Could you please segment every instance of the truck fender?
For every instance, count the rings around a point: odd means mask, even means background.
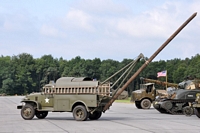
[[[152,104],[153,100],[152,99],[148,97],[145,97],[140,100],[141,102],[143,99],[147,99],[151,101]]]
[[[74,108],[75,107],[79,105],[81,105],[85,106],[86,109],[89,113],[89,109],[86,105],[86,103],[80,100],[79,100],[77,101],[76,101],[72,104],[71,109],[72,112]]]
[[[38,102],[30,100],[24,100],[20,102],[23,103],[27,103],[25,104],[29,103],[35,105],[34,108],[37,109],[41,109],[41,106]],[[22,106],[23,106],[23,105],[22,104]]]

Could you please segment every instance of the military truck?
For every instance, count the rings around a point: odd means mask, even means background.
[[[88,118],[92,120],[94,120],[100,118],[102,113],[102,109],[108,101],[110,98],[110,84],[105,84],[99,85],[99,81],[93,81],[93,79],[85,77],[81,77],[77,78],[73,77],[62,77],[57,80],[55,84],[51,82],[51,83],[44,86],[43,89],[42,93],[33,93],[25,97],[22,101],[26,105],[20,105],[16,107],[21,110],[21,115],[25,120],[29,120],[33,118],[35,114],[37,118],[41,119],[45,118],[48,114],[49,111],[56,112],[73,112],[73,118],[79,121],[83,121]]]
[[[155,100],[156,96],[161,95],[159,96],[166,95],[166,90],[159,90],[157,89],[156,91],[154,83],[165,86],[167,86],[165,85],[177,88],[178,86],[178,84],[170,83],[157,80],[149,79],[141,77],[142,78],[140,78],[142,82],[150,82],[145,84],[140,84],[140,90],[133,91],[131,97],[131,102],[135,102],[135,106],[139,109],[149,109],[151,107],[151,103]]]
[[[53,83],[48,84],[43,87],[43,91],[39,93],[33,93],[28,95],[21,101],[23,104],[17,106],[17,109],[21,109],[21,115],[23,119],[27,120],[31,120],[35,115],[39,119],[45,118],[48,114],[48,112],[72,112],[75,120],[79,121],[83,121],[88,119],[95,120],[99,119],[101,117],[102,113],[109,109],[112,104],[118,97],[128,86],[140,73],[167,45],[191,20],[195,17],[197,13],[195,13],[189,18],[174,32],[148,60],[146,60],[144,64],[124,83],[131,71],[136,64],[141,58],[140,56],[132,62],[117,72],[118,75],[123,69],[129,67],[125,71],[120,77],[122,80],[121,84],[117,87],[115,95],[110,96],[110,91],[116,84],[120,80],[117,80],[111,87],[110,79],[115,76],[115,74],[103,82],[94,81],[90,78],[84,77],[80,78],[70,77],[63,77],[57,80],[55,84]],[[124,84],[122,87],[122,82]]]

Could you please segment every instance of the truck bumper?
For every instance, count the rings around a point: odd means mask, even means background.
[[[22,109],[22,105],[19,105],[18,104],[17,109]]]

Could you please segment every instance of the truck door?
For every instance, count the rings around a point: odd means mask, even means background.
[[[45,107],[53,107],[54,102],[53,101],[54,95],[52,89],[53,91],[53,88],[48,86],[49,87],[43,87],[43,93],[39,98],[40,103],[42,108]]]
[[[53,107],[53,102],[54,104],[53,100],[55,99],[53,99],[54,95],[52,94],[44,94],[44,97],[42,103],[42,107]]]

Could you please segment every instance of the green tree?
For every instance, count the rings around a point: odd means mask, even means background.
[[[12,77],[13,73],[12,73],[13,71],[11,69],[11,58],[9,56],[3,57],[5,56],[1,56],[0,59],[0,67],[1,65],[0,69],[1,67],[0,72],[0,93],[5,93],[7,94],[11,92],[9,91],[7,91],[9,90],[5,88],[5,80],[7,80],[7,79]],[[14,88],[9,88],[12,89]]]
[[[50,82],[49,81],[53,80],[55,81],[61,76],[59,70],[59,63],[58,59],[54,59],[52,55],[45,55],[43,56],[39,59],[36,60],[36,66],[37,70],[36,68],[37,80],[37,86],[40,88],[46,84]]]
[[[24,94],[29,93],[34,91],[36,86],[35,81],[34,83],[35,69],[34,64],[35,62],[32,56],[32,55],[26,53],[22,53],[17,56],[13,56],[12,59],[12,68],[14,72],[14,76],[12,78],[15,84],[13,92],[15,92],[17,94]]]

